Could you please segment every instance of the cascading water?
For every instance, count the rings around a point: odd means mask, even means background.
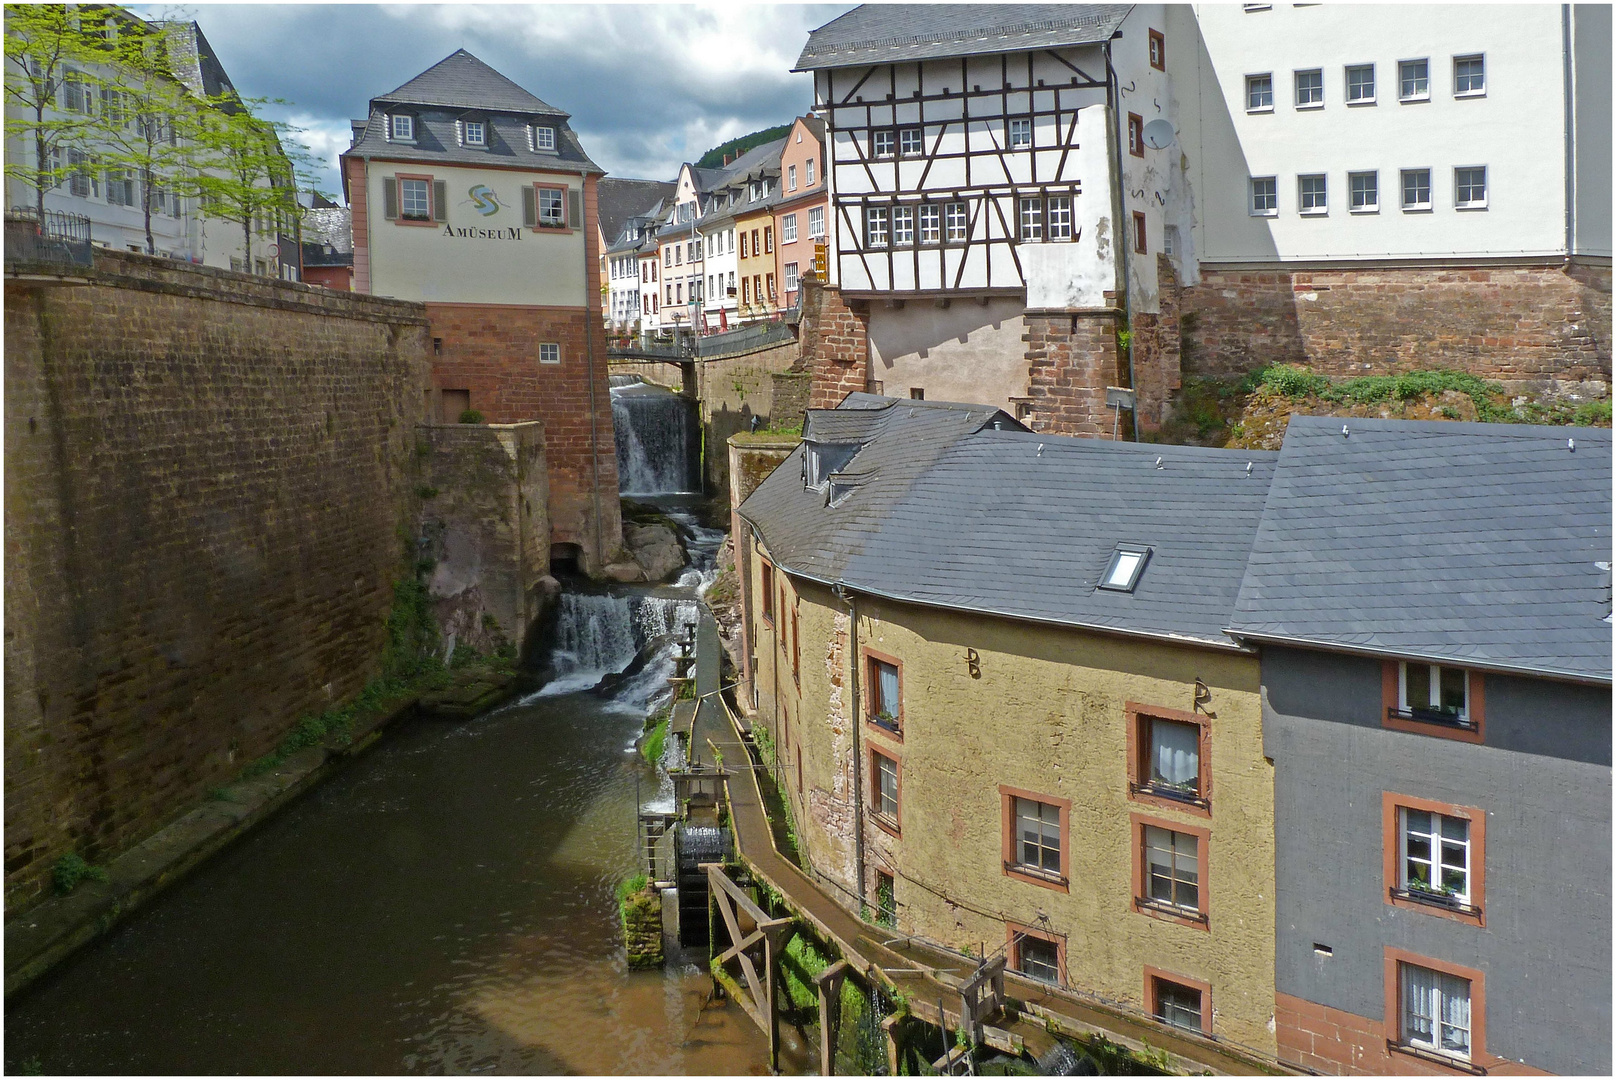
[[[561,598],[551,668],[554,678],[539,692],[541,696],[552,696],[595,687],[607,676],[629,669],[647,646],[658,646],[642,665],[613,687],[613,699],[630,709],[648,708],[658,691],[665,691],[674,666],[671,638],[685,634],[687,625],[699,621],[699,610],[695,598],[634,593],[602,594],[564,593]]]
[[[662,387],[643,382],[638,376],[612,375],[610,388],[620,489],[621,493],[638,496],[689,493],[699,491],[700,428],[694,403]]]

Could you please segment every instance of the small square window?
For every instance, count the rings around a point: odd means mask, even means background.
[[[555,149],[555,129],[547,126],[535,126],[534,131],[534,145],[536,150],[543,151],[551,151]]]
[[[1149,559],[1152,549],[1145,547],[1129,547],[1119,546],[1113,553],[1099,584],[1100,588],[1112,590],[1132,592],[1137,584]]]
[[[1455,207],[1459,209],[1485,209],[1488,204],[1487,179],[1487,168],[1482,167],[1460,167],[1454,169],[1455,187]]]
[[[1371,213],[1378,212],[1378,173],[1374,171],[1348,173],[1350,206],[1349,211],[1353,213]]]
[[[953,202],[947,204],[945,208],[945,231],[946,241],[950,243],[957,243],[964,242],[967,238],[969,226],[966,204],[962,202]]]
[[[1431,170],[1427,168],[1401,170],[1401,203],[1403,211],[1427,211],[1431,209]]]
[[[400,203],[400,215],[404,220],[415,221],[429,221],[431,217],[429,197],[430,186],[429,181],[421,179],[401,179],[399,183]]]
[[[565,227],[565,193],[561,188],[540,187],[538,191],[538,219],[541,227]],[[664,265],[671,265],[666,261],[672,250],[664,248]]]
[[[1273,80],[1271,74],[1246,76],[1246,111],[1251,112],[1271,112],[1273,108]]]
[[[463,127],[465,144],[469,146],[481,146],[485,144],[485,128],[483,122],[473,121],[466,121]]]
[[[894,245],[912,245],[914,241],[914,206],[895,206],[892,212],[892,237]]]
[[[925,244],[935,244],[941,241],[941,208],[933,203],[919,207],[920,243]]]
[[[389,117],[391,130],[390,138],[395,141],[413,141],[413,117],[406,114],[394,114]]]
[[[917,156],[923,152],[922,133],[919,127],[902,128],[899,133],[899,145],[900,153],[905,156]]]
[[[1155,717],[1141,717],[1141,726],[1148,731],[1148,754],[1144,771],[1145,786],[1150,793],[1191,802],[1203,801],[1200,751],[1201,729],[1198,725]]]
[[[1252,177],[1250,181],[1250,215],[1255,216],[1277,216],[1277,177]]]
[[[1415,896],[1463,906],[1470,905],[1472,873],[1470,822],[1465,819],[1425,810],[1400,807],[1398,828],[1399,860],[1397,885],[1405,892]]]
[[[1347,66],[1346,71],[1346,102],[1350,105],[1374,104],[1376,95],[1375,88],[1375,66],[1372,64]]]
[[[1046,201],[1047,211],[1047,225],[1048,239],[1052,241],[1070,241],[1073,237],[1072,204],[1072,196],[1049,196]]]
[[[879,158],[892,157],[894,152],[894,133],[889,130],[876,130],[872,136],[872,153],[874,157]]]
[[[1483,96],[1485,92],[1485,61],[1482,55],[1454,57],[1455,95],[1458,97]]]
[[[1031,118],[1013,118],[1008,121],[1008,148],[1012,150],[1031,148],[1033,144],[1032,123]]]
[[[1429,62],[1425,59],[1399,62],[1399,101],[1406,102],[1429,101],[1430,97],[1429,86]]]
[[[1327,183],[1325,175],[1320,174],[1298,176],[1299,192],[1299,212],[1306,215],[1322,215],[1327,213]]]
[[[1042,199],[1035,197],[1023,197],[1019,201],[1020,240],[1025,241],[1036,241],[1042,239]]]
[[[1058,943],[1023,931],[1014,931],[1014,947],[1012,951],[1012,969],[1033,979],[1058,985],[1062,983],[1059,949]]]
[[[865,213],[866,235],[867,247],[884,247],[888,245],[889,210],[885,207],[867,207]]]
[[[1295,102],[1297,108],[1322,108],[1324,104],[1324,80],[1321,68],[1295,71]]]
[[[1162,1022],[1198,1033],[1203,1031],[1203,1010],[1202,991],[1161,978],[1154,978],[1154,1017]]]
[[[1054,876],[1062,874],[1060,808],[1055,805],[1016,796],[1013,800],[1015,817],[1014,826],[1014,860],[1016,868]]]
[[[1463,668],[1414,662],[1404,662],[1399,665],[1399,710],[1413,719],[1462,727],[1471,726],[1469,703],[1469,672]]]
[[[1142,829],[1144,868],[1144,896],[1139,899],[1149,905],[1171,909],[1194,916],[1199,915],[1201,897],[1199,864],[1200,844],[1198,835],[1145,824]]]
[[[1406,1046],[1466,1061],[1471,1058],[1471,980],[1399,960],[1400,1040]]]
[[[544,364],[560,364],[560,347],[558,343],[540,343],[539,348],[539,363]]]

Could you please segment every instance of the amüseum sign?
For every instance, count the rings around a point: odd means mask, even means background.
[[[495,240],[521,240],[521,227],[486,228],[470,227],[457,227],[446,224],[442,235],[449,237]]]

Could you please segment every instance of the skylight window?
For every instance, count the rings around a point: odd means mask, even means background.
[[[1111,590],[1132,592],[1136,585],[1151,553],[1151,548],[1120,545],[1112,555],[1098,587]]]

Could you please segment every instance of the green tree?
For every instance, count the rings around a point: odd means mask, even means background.
[[[203,149],[206,165],[195,181],[208,214],[242,224],[246,257],[250,259],[253,222],[297,222],[301,210],[296,200],[299,184],[314,190],[306,174],[313,160],[295,137],[296,131],[287,124],[253,115],[250,107],[285,103],[269,99],[246,99],[224,94],[213,101],[213,106],[197,129],[196,139]]]
[[[21,180],[34,190],[36,211],[43,220],[45,194],[68,174],[67,150],[82,146],[95,122],[96,79],[85,70],[106,60],[105,37],[99,30],[84,30],[82,10],[70,11],[64,4],[8,4],[4,6],[5,72],[5,131],[7,139],[32,144],[33,156],[6,157],[5,175]]]

